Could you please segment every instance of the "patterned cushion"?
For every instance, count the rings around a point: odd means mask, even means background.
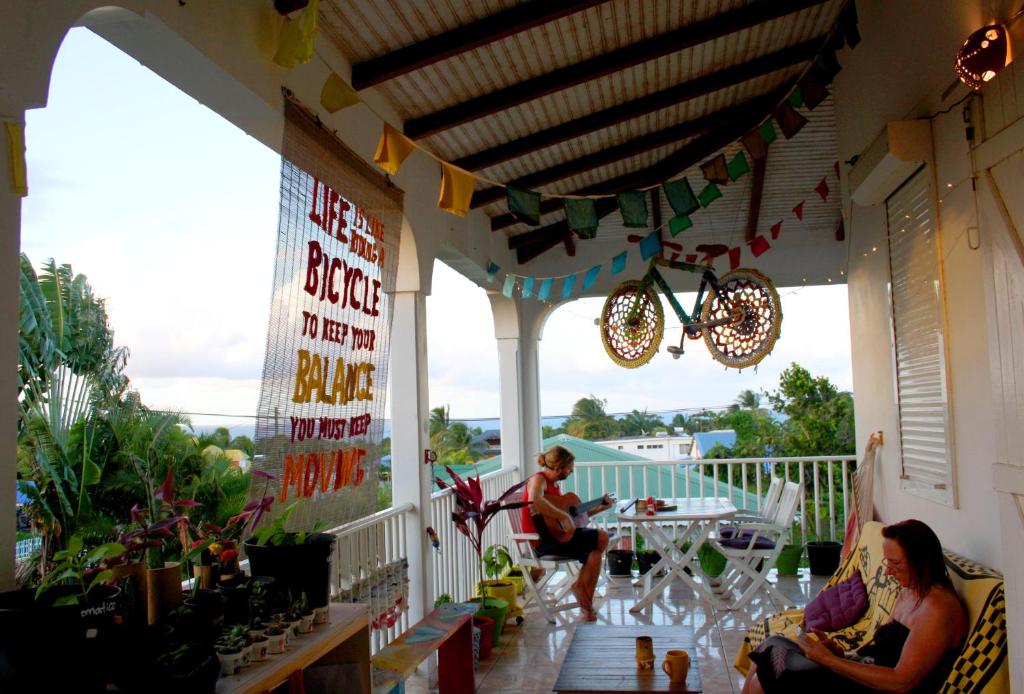
[[[1004,591],[1002,577],[989,569],[946,550],[946,561],[954,586],[965,603],[971,627],[962,652],[939,694],[1006,694],[1010,693]],[[867,611],[856,624],[829,635],[847,650],[855,649],[871,640],[877,628],[888,621],[899,592],[899,585],[885,573],[882,563],[882,523],[870,522],[865,524],[857,547],[825,586],[829,588],[850,577],[854,571],[859,572],[867,590],[869,602]],[[796,638],[805,615],[802,608],[782,612],[762,620],[748,630],[734,663],[737,670],[746,676],[751,664],[748,654],[769,636],[776,634]]]
[[[821,591],[805,608],[805,622],[807,630],[836,631],[852,625],[857,622],[867,609],[868,603],[867,593],[859,572],[854,572],[849,578],[828,589]]]

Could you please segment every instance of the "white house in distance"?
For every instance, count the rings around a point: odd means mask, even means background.
[[[666,432],[658,432],[654,435],[642,436],[634,436],[598,441],[598,443],[609,448],[640,456],[657,461],[668,461],[681,460],[689,457],[692,444],[692,437],[687,434],[670,434]]]

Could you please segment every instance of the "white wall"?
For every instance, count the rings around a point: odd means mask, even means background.
[[[675,461],[689,458],[692,440],[691,436],[671,436],[606,440],[595,442],[612,449],[640,456],[657,461]]]

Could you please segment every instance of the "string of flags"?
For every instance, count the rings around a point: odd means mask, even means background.
[[[767,119],[740,138],[743,149],[727,160],[725,154],[719,154],[700,165],[704,181],[697,193],[686,177],[660,183],[675,213],[669,224],[669,231],[675,236],[692,226],[691,214],[722,197],[721,186],[734,182],[751,171],[750,159],[764,159],[779,130],[787,141],[796,136],[809,120],[796,109],[803,107],[812,112],[828,95],[828,86],[841,69],[835,53],[843,42],[852,50],[860,41],[854,0],[848,0],[832,30],[815,59],[799,78],[785,99],[775,107]],[[390,175],[395,175],[413,150],[420,150],[440,163],[442,171],[438,208],[458,216],[468,215],[477,180],[505,188],[508,207],[517,220],[531,226],[540,226],[540,202],[542,197],[562,199],[568,227],[581,239],[594,239],[598,225],[595,200],[612,195],[579,196],[551,194],[520,188],[479,176],[445,161],[403,134],[385,121],[373,162]],[[285,18],[273,62],[287,68],[310,61],[315,53],[314,45],[318,29],[319,0],[312,0],[295,18]],[[645,191],[656,186],[614,194],[625,226],[635,228],[648,228],[648,212]],[[362,102],[355,90],[332,71],[323,85],[320,100],[324,109],[332,113]]]
[[[605,261],[571,274],[551,277],[532,277],[505,271],[500,293],[511,299],[518,291],[521,298],[548,302],[553,299],[565,301],[577,294],[583,294],[593,286],[606,266],[610,267],[610,276],[616,276],[625,269],[631,250],[627,249]],[[627,235],[627,241],[637,245],[642,262],[660,254],[673,261],[683,257],[686,262],[712,265],[718,258],[727,257],[730,271],[741,267],[744,251],[742,245],[730,247],[723,244],[698,245],[695,253],[685,253],[683,244],[664,239],[663,231],[672,226],[670,221],[644,235]],[[839,181],[839,164],[837,160],[807,195],[817,194],[823,203],[827,202],[832,190],[829,181],[830,176]],[[764,234],[758,234],[746,242],[747,251],[756,259],[773,247]],[[802,223],[808,199],[805,195],[790,211],[793,220]],[[502,268],[493,261],[489,261],[486,270],[487,282],[493,284],[502,272]],[[768,232],[771,241],[778,240],[787,221],[784,217],[772,224]],[[841,217],[835,232],[837,240],[843,240],[844,228]],[[557,281],[563,282],[558,290],[554,287]]]

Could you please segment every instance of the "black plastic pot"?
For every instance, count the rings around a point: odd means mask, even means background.
[[[609,575],[614,576],[630,576],[633,559],[633,552],[630,550],[624,550],[614,549],[607,552],[607,562]]]
[[[121,608],[120,588],[101,586],[93,590],[88,601],[78,605],[52,606],[57,598],[77,592],[70,589],[56,588],[46,593],[36,602],[33,590],[14,591],[0,594],[0,692],[53,691],[100,692],[105,690],[107,679],[113,667],[116,650],[110,646],[116,642]]]
[[[328,605],[330,590],[330,561],[335,539],[333,535],[322,533],[309,535],[303,544],[277,546],[261,545],[246,540],[245,547],[252,575],[270,576],[276,579],[278,589],[291,591],[291,600],[296,600],[305,592],[310,608],[322,607]]]
[[[643,575],[649,572],[653,566],[659,562],[661,558],[659,553],[645,550],[636,553],[637,562],[640,575]]]
[[[839,567],[842,546],[839,542],[827,541],[820,541],[816,542],[808,542],[806,546],[811,575],[819,576],[831,576]]]
[[[189,642],[208,642],[212,643],[225,623],[225,615],[227,600],[224,593],[214,590],[200,589],[194,595],[184,598],[183,603],[186,609],[178,621],[178,631],[183,635],[183,639]]]

